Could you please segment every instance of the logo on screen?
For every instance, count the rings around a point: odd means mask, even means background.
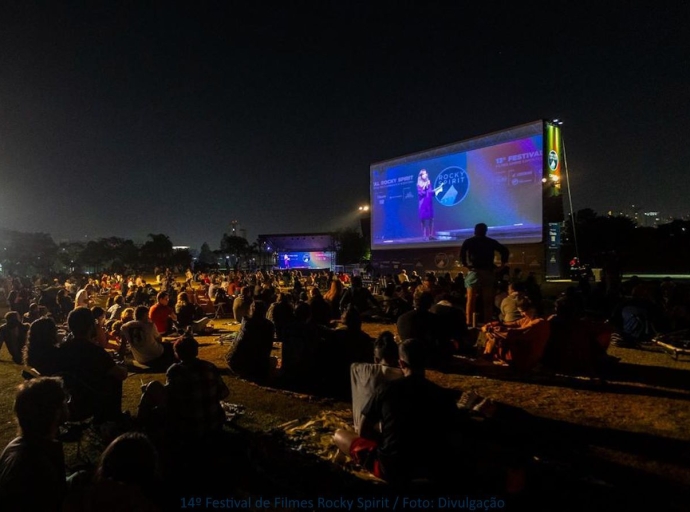
[[[558,155],[556,151],[552,150],[551,150],[548,155],[548,159],[547,160],[549,168],[553,171],[557,170],[558,164]]]
[[[469,188],[469,177],[465,170],[456,166],[452,166],[446,168],[437,175],[434,184],[434,191],[436,200],[441,204],[445,206],[453,206],[461,202],[467,195]]]

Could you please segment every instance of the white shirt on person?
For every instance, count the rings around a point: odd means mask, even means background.
[[[121,332],[131,349],[133,357],[138,363],[145,364],[158,358],[163,355],[164,350],[160,335],[156,329],[154,324],[150,322],[142,322],[134,320],[127,323],[122,326]]]
[[[381,364],[361,363],[353,363],[350,370],[351,380],[353,424],[357,433],[359,433],[363,416],[362,411],[364,407],[377,390],[386,383],[404,377],[401,368]]]
[[[82,289],[77,292],[75,299],[75,308],[80,307],[89,307],[89,293],[86,289]]]

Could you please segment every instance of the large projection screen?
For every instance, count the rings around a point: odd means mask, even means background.
[[[475,224],[482,222],[489,226],[489,236],[507,244],[540,243],[543,235],[542,179],[544,175],[543,140],[543,120],[479,137],[375,164],[370,169],[371,229],[372,250],[410,248],[436,246],[441,247],[456,246],[472,235]],[[426,171],[430,184],[418,180],[422,170]]]

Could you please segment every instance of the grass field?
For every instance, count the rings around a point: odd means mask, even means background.
[[[575,481],[588,482],[588,488],[602,489],[627,499],[619,510],[633,509],[638,499],[653,499],[658,508],[666,510],[687,510],[687,491],[690,487],[690,360],[675,361],[670,355],[653,350],[611,348],[609,353],[622,359],[604,386],[582,379],[559,376],[536,375],[526,380],[515,380],[499,368],[458,359],[457,370],[445,373],[429,371],[429,378],[446,387],[462,390],[473,390],[503,405],[523,411],[531,425],[543,440],[542,450],[536,460],[540,460],[542,475],[555,473]],[[341,411],[346,415],[350,404],[265,388],[236,378],[226,373],[224,377],[231,391],[228,401],[246,406],[246,413],[236,421],[245,430],[259,434],[291,420],[305,420],[316,417],[325,410]],[[0,353],[0,444],[5,445],[16,433],[12,412],[14,390],[22,381],[21,368],[11,362],[4,347]],[[136,413],[141,383],[154,379],[164,381],[164,374],[132,373],[124,384],[124,408]],[[220,368],[226,368],[224,357],[228,345],[220,346],[216,335],[199,337],[201,358],[214,362]],[[219,333],[238,329],[225,318],[211,321]],[[395,331],[395,325],[365,324],[365,330],[374,336],[387,329]],[[68,463],[74,454],[68,450]],[[555,505],[552,510],[567,509]]]

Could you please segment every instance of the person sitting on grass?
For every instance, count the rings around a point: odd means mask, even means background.
[[[174,351],[178,362],[169,367],[166,374],[167,408],[167,424],[174,433],[174,438],[190,440],[206,438],[210,435],[218,434],[222,429],[225,419],[225,413],[220,402],[229,395],[229,391],[221,376],[217,367],[212,363],[198,358],[199,343],[191,336],[184,336],[174,343]]]
[[[132,355],[136,362],[160,370],[166,369],[173,362],[173,351],[171,343],[163,343],[160,334],[149,318],[149,309],[145,306],[138,306],[135,311],[135,320],[129,322],[123,325],[121,329],[121,336],[120,355],[124,356],[127,344],[131,349]]]
[[[337,277],[333,277],[330,284],[330,288],[324,296],[324,300],[329,304],[331,312],[330,319],[332,320],[340,318],[340,302],[343,292],[343,283]]]
[[[245,317],[236,338],[226,356],[226,360],[230,369],[238,376],[251,380],[262,382],[269,380],[273,369],[276,367],[277,360],[271,357],[274,335],[274,324],[266,319],[267,307],[263,301],[255,301],[251,304],[249,317]]]
[[[107,422],[117,422],[122,420],[122,383],[128,376],[127,368],[116,364],[112,357],[102,348],[92,343],[95,330],[95,321],[90,310],[85,307],[77,307],[69,314],[67,321],[70,332],[68,339],[59,346],[58,373],[69,375],[70,382],[66,381],[66,386],[73,399],[71,412],[76,418],[83,419],[93,415],[95,425]]]
[[[210,321],[210,318],[203,314],[203,310],[189,301],[189,295],[185,292],[179,292],[177,296],[177,302],[175,306],[175,312],[177,316],[177,323],[180,328],[185,329],[192,326],[192,333],[201,334],[205,332],[206,327]]]
[[[274,324],[277,340],[284,341],[286,335],[286,331],[295,321],[295,313],[292,304],[292,295],[286,292],[278,293],[276,300],[268,309],[267,314],[267,318]]]
[[[32,302],[29,307],[29,311],[23,315],[23,323],[30,324],[34,321],[44,316],[44,313],[36,302]]]
[[[114,299],[113,303],[107,310],[108,320],[120,320],[123,309],[124,311],[125,305],[124,307],[125,300],[122,295],[117,295]]]
[[[233,315],[236,322],[242,323],[243,319],[248,316],[253,299],[253,292],[251,286],[245,286],[241,289],[241,293],[233,300]]]
[[[73,510],[112,512],[125,510],[155,512],[162,509],[163,497],[163,483],[159,466],[158,452],[146,435],[138,432],[128,432],[117,437],[103,451],[90,486],[68,499],[66,509]],[[78,499],[79,503],[71,503]]]
[[[142,394],[138,409],[137,419],[139,424],[156,444],[168,445],[172,448],[180,448],[180,444],[197,443],[221,432],[225,419],[225,414],[220,402],[230,394],[217,367],[210,362],[198,359],[198,344],[192,335],[186,334],[173,344],[177,362],[169,367],[166,373],[166,384],[154,380],[142,386]]]
[[[438,482],[442,481],[452,463],[449,456],[457,416],[457,409],[452,391],[442,388],[425,378],[426,347],[419,340],[409,339],[399,344],[399,362],[404,378],[394,380],[378,388],[363,409],[360,433],[339,429],[335,432],[334,443],[341,452],[352,457],[354,461],[378,477],[401,489],[415,480],[423,478]]]
[[[415,291],[414,300],[414,309],[403,314],[398,319],[396,325],[399,338],[403,340],[408,339],[416,339],[423,343],[427,351],[427,362],[434,360],[436,364],[439,350],[440,331],[445,324],[433,313],[430,311],[434,303],[434,297],[431,292],[419,290]]]
[[[284,387],[293,387],[305,392],[318,391],[316,378],[318,362],[316,355],[320,342],[320,327],[313,323],[310,318],[310,311],[308,307],[295,310],[293,322],[286,326],[283,337],[278,339],[282,342],[280,377],[280,385]],[[291,294],[287,293],[288,300],[292,300]]]
[[[577,301],[572,296],[563,296],[555,301],[555,314],[549,317],[550,335],[545,351],[543,361],[544,366],[552,371],[574,375],[581,375],[597,378],[602,377],[606,364],[616,360],[606,354],[612,331],[610,326],[607,322],[588,319],[580,314]]]
[[[374,346],[374,363],[353,363],[350,368],[350,376],[352,395],[353,424],[356,432],[360,434],[363,415],[362,410],[376,391],[387,382],[404,377],[398,363],[398,346],[395,341],[393,333],[389,331],[385,331],[377,337]]]
[[[550,326],[546,320],[538,316],[536,308],[528,298],[524,297],[518,301],[517,308],[522,317],[514,323],[500,324],[496,321],[481,327],[486,337],[486,343],[484,349],[484,354],[498,362],[511,367],[519,372],[525,372],[532,369],[541,362],[550,334]]]
[[[173,323],[177,318],[174,310],[169,305],[170,296],[166,290],[158,293],[156,297],[157,301],[150,309],[148,312],[148,316],[155,326],[158,333],[164,336],[173,332]]]
[[[362,322],[359,312],[351,305],[343,314],[340,326],[334,329],[319,326],[321,337],[317,347],[316,359],[320,363],[315,366],[321,394],[350,401],[351,397],[351,389],[349,383],[350,367],[352,363],[373,363],[373,354],[374,340],[367,333],[362,330]]]
[[[23,323],[21,315],[15,311],[9,311],[5,316],[6,325],[0,326],[0,350],[5,343],[12,360],[17,364],[22,364],[23,355],[23,348],[26,342],[29,325]]]
[[[502,299],[499,309],[500,309],[499,320],[505,323],[510,323],[518,321],[521,317],[517,309],[517,303],[520,298],[525,296],[526,288],[523,282],[518,282],[508,284],[508,292],[506,297]]]
[[[364,287],[361,276],[354,276],[352,279],[352,285],[343,292],[340,303],[340,309],[342,314],[351,306],[355,307],[358,311],[362,319],[369,319],[374,315],[380,313],[380,305],[369,289]]]
[[[52,318],[48,317],[44,317],[37,320],[32,323],[29,330],[27,343],[24,348],[23,355],[24,364],[33,368],[42,375],[54,375],[58,370],[59,366],[58,362],[59,352],[58,346],[59,342],[58,331],[57,326]]]
[[[109,338],[107,329],[105,328],[106,314],[105,310],[99,306],[93,306],[91,310],[95,320],[95,335],[91,342],[105,349],[108,349],[108,340]]]
[[[63,446],[57,439],[59,427],[67,418],[67,397],[63,387],[62,379],[58,377],[40,377],[25,382],[19,386],[14,403],[14,412],[19,428],[19,435],[9,443],[0,456],[0,501],[4,512],[21,511],[60,511],[66,491],[66,477]]]
[[[310,298],[308,302],[310,307],[312,321],[317,325],[330,326],[331,320],[331,308],[324,298],[319,288],[315,287],[309,291]]]

